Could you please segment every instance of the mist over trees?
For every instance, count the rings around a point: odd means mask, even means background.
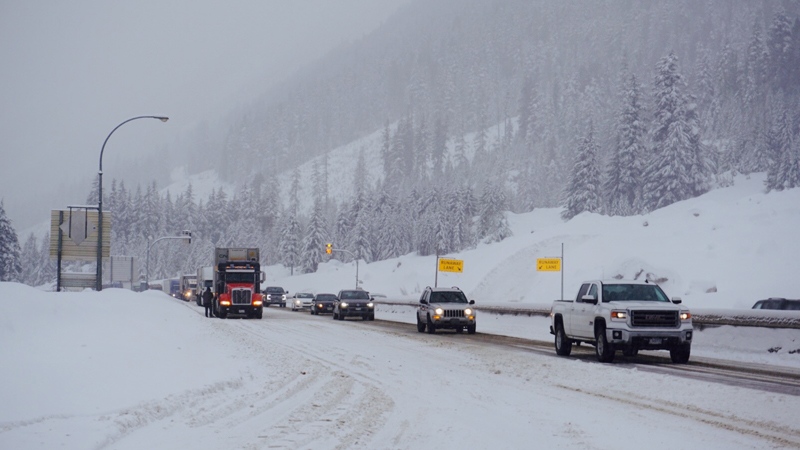
[[[113,213],[112,253],[144,258],[147,238],[192,229],[192,246],[169,245],[153,248],[151,278],[167,277],[208,264],[213,246],[259,246],[264,264],[280,263],[299,271],[312,271],[325,259],[324,244],[329,241],[368,262],[415,252],[422,255],[445,254],[509,236],[505,212],[526,212],[539,207],[562,207],[565,221],[584,212],[614,215],[642,214],[701,194],[729,182],[736,173],[767,172],[766,191],[800,187],[800,3],[783,1],[675,0],[671,1],[623,0],[600,2],[532,0],[442,0],[412,3],[370,35],[340,49],[243,107],[218,140],[205,123],[181,148],[194,171],[212,169],[239,188],[230,198],[220,189],[205,199],[195,198],[190,188],[175,199],[160,194],[155,181],[132,191],[116,181],[104,202]],[[359,150],[353,172],[331,173],[329,151],[378,131],[380,144]],[[330,195],[332,186],[348,186],[345,198]],[[376,168],[365,163],[370,155],[380,155]],[[310,176],[301,177],[299,167],[311,167]],[[338,253],[336,259],[351,260],[349,253]]]

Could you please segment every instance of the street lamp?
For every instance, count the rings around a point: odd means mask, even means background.
[[[102,248],[103,226],[103,214],[102,203],[103,199],[102,190],[102,177],[103,173],[102,166],[102,162],[105,146],[112,134],[123,125],[134,120],[148,118],[157,119],[163,122],[167,122],[169,118],[165,116],[138,116],[126,120],[117,125],[108,135],[102,145],[99,161],[98,200],[98,232],[97,255],[96,284],[96,291],[102,291]]]
[[[154,244],[162,240],[169,239],[183,239],[188,241],[188,243],[191,243],[191,231],[187,230],[183,230],[180,236],[167,236],[157,239],[151,243],[149,243],[149,237],[148,239],[148,243],[146,261],[146,284],[148,290],[149,288],[149,269],[150,249]]]

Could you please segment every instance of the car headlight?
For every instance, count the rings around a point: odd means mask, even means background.
[[[627,320],[628,315],[627,311],[614,310],[612,311],[611,312],[611,319],[614,320],[619,320],[623,321]]]
[[[464,311],[464,315],[467,316],[469,316],[473,314],[473,310],[469,308],[466,308]]]
[[[371,302],[369,302],[368,304],[367,302],[367,307],[369,308],[373,308],[374,306],[375,305]]]
[[[348,307],[348,303],[344,302],[341,302],[340,305],[341,308],[346,308]]]
[[[295,300],[295,304],[298,305],[300,305],[302,302],[299,300]]]
[[[680,313],[680,317],[681,321],[686,321],[690,320],[692,316],[690,312],[688,311],[684,311]]]
[[[434,312],[435,312],[435,314],[440,316],[443,315],[444,311],[442,308],[436,308]]]

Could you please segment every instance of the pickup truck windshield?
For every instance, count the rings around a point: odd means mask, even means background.
[[[615,301],[647,301],[670,302],[665,293],[656,285],[624,284],[603,284],[602,298],[604,302]]]

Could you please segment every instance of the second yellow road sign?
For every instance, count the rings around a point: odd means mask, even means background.
[[[539,258],[536,263],[537,271],[561,271],[561,258]]]
[[[463,273],[463,260],[451,259],[439,259],[439,271],[446,272],[452,272]]]

